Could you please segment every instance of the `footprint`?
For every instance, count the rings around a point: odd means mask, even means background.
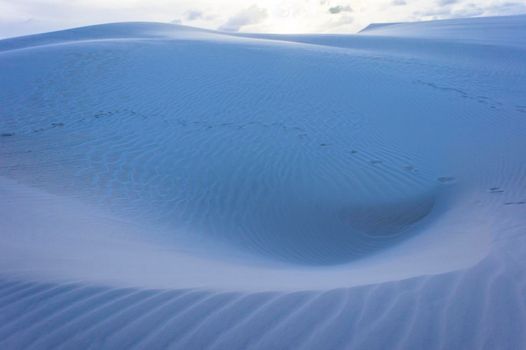
[[[351,149],[351,154],[355,154],[359,152],[358,151],[353,149],[352,151]]]
[[[442,183],[450,183],[454,181],[456,179],[453,177],[448,176],[445,176],[437,178],[438,181]]]
[[[380,160],[372,160],[369,162],[373,165],[376,165],[381,164],[384,162]]]
[[[320,146],[323,147],[329,146],[329,144],[323,143],[321,143]]]
[[[489,192],[492,193],[502,193],[505,192],[501,189],[500,188],[500,187],[493,187],[489,189]]]
[[[2,133],[1,136],[4,137],[10,137],[16,135],[13,133]]]

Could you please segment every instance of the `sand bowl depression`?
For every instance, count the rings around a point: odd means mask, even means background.
[[[17,150],[17,165],[9,168],[10,175],[54,192],[84,196],[124,216],[131,215],[162,226],[171,232],[161,239],[187,244],[195,251],[229,256],[247,253],[277,261],[313,265],[341,264],[369,255],[418,233],[443,184],[436,179],[445,176],[418,159],[431,159],[434,169],[445,161],[445,150],[417,146],[442,141],[422,131],[407,135],[407,123],[416,128],[421,121],[412,118],[428,111],[424,100],[433,90],[403,79],[360,58],[336,49],[304,45],[293,46],[214,34],[167,25],[119,24],[75,30],[71,32],[86,41],[69,43],[61,33],[44,35],[24,44],[30,47],[13,50],[6,41],[5,66],[18,67],[3,75],[12,88],[4,93],[11,101],[4,112],[3,129],[16,135],[1,139],[9,149]],[[158,33],[155,40],[114,39],[126,28],[128,36]],[[420,101],[407,101],[406,88],[424,95]],[[31,169],[41,161],[58,166],[45,166],[35,174]],[[210,248],[214,241],[221,243],[222,248]],[[205,240],[206,250],[199,246]]]

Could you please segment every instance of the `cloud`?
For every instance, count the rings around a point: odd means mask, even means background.
[[[183,16],[172,21],[171,23],[177,24],[181,24],[194,21],[209,21],[213,20],[215,16],[211,15],[207,15],[202,11],[197,10],[193,9],[191,9],[184,12]]]
[[[325,25],[326,29],[330,30],[334,30],[341,27],[345,27],[353,23],[354,22],[354,18],[348,15],[344,15],[340,17],[335,21],[333,21],[325,23]]]
[[[339,5],[331,7],[327,10],[332,14],[338,14],[344,12],[352,12],[352,10],[351,6],[347,5],[343,6],[344,5]]]
[[[510,15],[517,14],[526,13],[526,2],[506,2],[504,3],[496,4],[488,7],[486,13],[490,15],[495,15],[493,14],[502,15]]]
[[[133,21],[174,22],[210,29],[219,29],[227,31],[253,31],[275,33],[342,33],[355,32],[371,23],[384,22],[398,22],[478,16],[508,15],[526,13],[526,0],[429,0],[425,1],[411,0],[280,0],[202,0],[163,0],[157,1],[137,0],[0,0],[0,38],[102,23]]]
[[[427,8],[422,10],[420,10],[414,12],[414,16],[415,18],[428,20],[433,19],[444,19],[453,17],[452,14],[451,8],[447,7],[435,7],[431,8]]]
[[[441,6],[446,6],[458,3],[460,1],[458,0],[438,0],[438,5]]]
[[[479,16],[483,14],[484,14],[484,10],[476,5],[472,4],[468,4],[468,5],[462,8],[455,10],[450,17],[455,18],[462,18]]]
[[[203,18],[204,17],[203,12],[196,10],[188,10],[185,15],[185,19],[191,21]]]
[[[256,4],[242,10],[235,15],[229,18],[226,23],[225,23],[217,29],[223,31],[238,32],[242,27],[246,26],[260,23],[268,17],[268,14],[266,9],[258,7]]]

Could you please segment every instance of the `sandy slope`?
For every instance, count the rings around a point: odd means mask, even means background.
[[[0,194],[0,255],[0,345],[7,348],[192,348],[243,349],[247,348],[468,349],[517,349],[525,346],[524,274],[526,215],[526,42],[526,15],[376,26],[358,35],[232,35],[173,25],[145,23],[108,24],[0,41]]]

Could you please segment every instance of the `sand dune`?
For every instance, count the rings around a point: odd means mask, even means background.
[[[526,41],[526,15],[371,26],[358,35],[294,35],[230,34],[168,24],[122,23],[93,26],[0,41],[0,310],[0,347],[11,349],[97,348],[258,349],[483,349],[517,349],[525,346],[524,274],[526,219]]]

